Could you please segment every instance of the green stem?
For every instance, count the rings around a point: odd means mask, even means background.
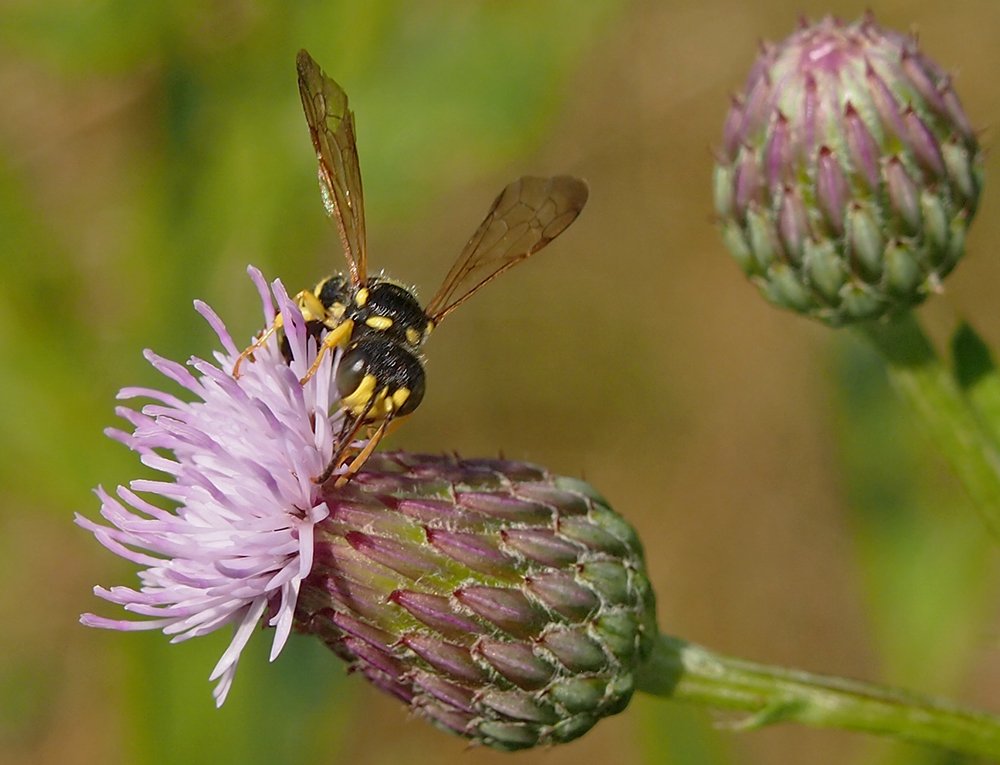
[[[912,313],[908,313],[888,322],[870,322],[860,326],[861,331],[874,345],[886,361],[891,381],[922,417],[934,442],[947,458],[977,507],[984,523],[995,539],[1000,540],[1000,459],[991,438],[981,426],[967,401],[961,393],[949,369],[942,362]]]
[[[739,728],[748,729],[785,721],[820,727],[838,728],[885,735],[1000,761],[1000,718],[983,713],[964,710],[948,702],[854,681],[757,664],[714,654],[706,649],[668,636],[660,636],[651,656],[639,671],[638,688],[653,695],[718,708],[748,712],[751,716],[740,723]]]

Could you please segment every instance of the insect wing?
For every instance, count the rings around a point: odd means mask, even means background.
[[[298,81],[304,112],[318,160],[318,174],[324,206],[330,216],[336,223],[348,263],[351,279],[355,286],[366,282],[366,236],[361,175],[356,144],[353,114],[348,107],[348,96],[338,84],[323,73],[319,66],[306,51],[301,50],[297,58]]]
[[[497,197],[483,222],[467,244],[439,290],[425,309],[426,315],[436,324],[481,288],[505,271],[537,252],[559,235],[577,218],[588,198],[588,186],[580,179],[568,176],[545,178],[525,176],[507,186]]]

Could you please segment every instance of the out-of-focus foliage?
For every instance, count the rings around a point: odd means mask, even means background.
[[[337,659],[309,640],[298,639],[270,666],[264,640],[252,640],[225,708],[213,709],[207,675],[225,644],[224,635],[171,647],[163,636],[101,633],[78,626],[77,613],[102,606],[89,594],[92,584],[132,583],[132,572],[71,525],[72,511],[97,512],[89,489],[139,475],[125,450],[103,437],[120,386],[160,383],[140,358],[143,347],[177,358],[211,352],[211,334],[190,308],[194,297],[209,301],[243,338],[260,328],[247,262],[297,289],[342,266],[335,233],[323,216],[294,80],[294,52],[304,46],[348,91],[357,119],[373,264],[431,294],[500,187],[522,173],[575,172],[591,183],[589,208],[559,243],[470,302],[428,344],[428,396],[394,446],[532,459],[565,474],[583,473],[640,530],[665,630],[730,654],[943,693],[996,710],[997,566],[963,497],[881,381],[881,372],[856,343],[765,306],[726,256],[711,222],[710,172],[729,91],[739,86],[754,56],[756,38],[787,35],[799,13],[858,15],[866,3],[713,0],[482,2],[172,2],[19,0],[0,9],[0,570],[5,579],[0,657],[0,750],[10,763],[339,762],[507,762],[403,717],[402,707],[343,675]],[[572,745],[518,756],[519,762],[688,764],[945,762],[933,755],[845,734],[782,728],[730,738],[701,713],[643,699]],[[956,87],[977,127],[997,122],[1000,6],[987,0],[942,4],[925,1],[875,4],[882,25],[920,29],[923,49],[959,73]],[[956,305],[997,348],[1000,214],[990,189],[1000,161],[987,157],[987,191],[962,264],[924,314],[944,335]]]

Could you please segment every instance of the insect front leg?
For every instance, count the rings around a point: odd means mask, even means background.
[[[317,356],[307,372],[300,380],[300,384],[304,385],[315,375],[326,352],[338,347],[345,347],[350,341],[355,323],[350,319],[344,319],[342,322],[324,336],[317,352]]]
[[[284,323],[282,314],[279,312],[270,326],[263,331],[248,348],[243,351],[237,359],[233,367],[232,376],[238,379],[240,368],[245,360],[253,361],[253,353],[264,346],[267,342],[278,330],[282,328]],[[306,323],[320,319],[326,314],[322,304],[312,292],[306,291],[301,291],[294,296],[294,301],[298,307]]]
[[[248,348],[243,351],[237,359],[233,366],[232,375],[233,378],[238,378],[240,373],[240,368],[243,362],[248,359],[253,361],[253,353],[264,346],[270,337],[274,335],[277,330],[281,328],[283,324],[282,315],[278,312],[272,324],[263,331]]]

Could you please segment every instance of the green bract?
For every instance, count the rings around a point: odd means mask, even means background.
[[[714,199],[725,243],[745,272],[771,302],[835,325],[882,316],[919,303],[935,290],[963,254],[965,233],[975,211],[981,186],[981,154],[973,132],[946,74],[917,50],[916,39],[881,28],[869,16],[850,25],[829,17],[802,28],[778,45],[764,45],[741,96],[735,97],[725,125],[723,144],[715,172]]]
[[[550,475],[538,467],[502,460],[462,460],[397,453],[374,455],[348,486],[327,493],[330,517],[316,526],[314,568],[302,587],[296,619],[300,629],[318,636],[376,686],[402,700],[417,714],[450,731],[497,749],[512,750],[572,740],[587,731],[601,718],[624,710],[634,692],[636,668],[651,650],[656,634],[654,599],[644,568],[642,551],[634,530],[584,482]]]

